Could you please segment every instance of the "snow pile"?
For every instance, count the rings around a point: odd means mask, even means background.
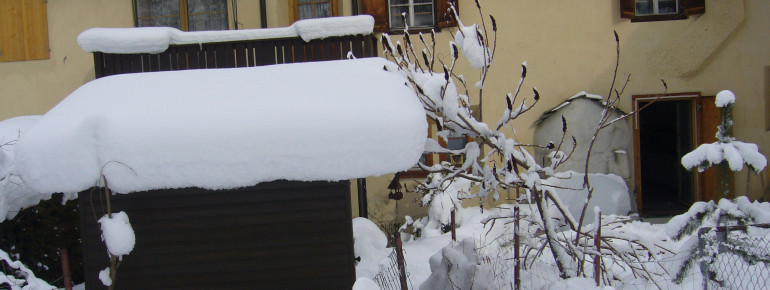
[[[109,287],[110,286],[111,286],[113,281],[112,280],[110,277],[110,268],[108,267],[99,272],[98,277],[102,284]]]
[[[359,35],[368,35],[373,32],[374,20],[370,15],[360,15],[356,16],[335,17],[301,20],[288,27],[259,29],[237,30],[184,32],[175,28],[165,27],[109,28],[92,28],[84,31],[77,37],[77,42],[84,51],[89,52],[122,53],[126,54],[147,53],[159,53],[167,50],[169,45],[177,45],[266,39],[300,37],[306,42],[336,36]]]
[[[353,219],[354,249],[355,256],[361,259],[356,266],[356,277],[373,277],[378,273],[380,260],[389,253],[387,246],[387,239],[384,233],[371,221],[367,219],[358,217]]]
[[[195,187],[210,189],[236,188],[279,179],[303,181],[336,180],[373,176],[406,170],[416,164],[425,146],[427,124],[422,106],[401,75],[383,70],[390,63],[381,57],[351,60],[305,63],[233,69],[197,70],[118,75],[95,80],[79,88],[45,115],[16,145],[16,171],[26,185],[37,192],[47,193],[54,192],[75,193],[97,185],[104,174],[113,192],[124,193],[156,189]]]
[[[51,195],[38,195],[30,194],[30,189],[26,187],[22,180],[17,176],[12,173],[15,163],[15,145],[18,139],[31,127],[39,120],[41,116],[23,116],[9,119],[0,122],[0,164],[0,221],[13,218],[21,209],[37,203],[42,199],[48,199]]]
[[[0,287],[7,290],[6,285],[10,287],[11,290],[25,290],[29,289],[34,290],[46,290],[57,289],[41,279],[36,277],[32,271],[25,265],[21,262],[13,259],[4,251],[0,249]],[[4,271],[14,272],[24,278],[18,278],[12,274],[7,274]],[[4,266],[7,264],[10,269]]]
[[[110,216],[106,215],[99,219],[98,222],[100,224],[102,233],[102,239],[106,245],[109,253],[120,258],[121,256],[129,254],[133,249],[135,245],[135,235],[127,214],[125,212],[121,211]]]
[[[743,169],[744,163],[756,172],[762,171],[767,164],[766,158],[759,152],[757,144],[734,141],[726,143],[717,142],[706,144],[702,144],[697,148],[682,157],[681,163],[686,169],[690,170],[697,167],[700,172],[701,172],[715,164],[719,164],[726,160],[729,166],[732,171],[739,171]]]
[[[600,208],[603,215],[627,215],[631,210],[631,205],[627,186],[624,180],[620,176],[609,174],[588,173],[591,185],[595,190],[588,205],[589,209],[597,206]],[[557,173],[555,177],[550,177],[544,181],[543,186],[555,194],[563,205],[567,207],[575,219],[579,218],[588,195],[588,190],[583,188],[583,182],[584,174],[572,171]],[[593,223],[595,219],[594,215],[586,214],[584,220],[585,224]]]
[[[735,98],[736,100],[734,93],[728,90],[724,90],[719,92],[716,96],[715,102],[717,107],[722,108],[726,107],[735,103]]]
[[[429,261],[430,267],[432,273],[425,282],[421,284],[420,289],[493,289],[497,286],[492,283],[494,278],[491,267],[487,264],[481,263],[476,254],[476,245],[473,238],[466,238],[460,242],[446,247],[432,256]]]

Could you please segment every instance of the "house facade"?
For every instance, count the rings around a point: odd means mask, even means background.
[[[532,144],[534,132],[532,125],[542,114],[580,91],[606,96],[615,77],[616,53],[615,30],[620,40],[616,87],[622,94],[619,109],[629,112],[651,100],[650,95],[668,95],[638,119],[629,119],[635,129],[633,152],[626,153],[630,173],[629,187],[640,211],[678,204],[685,206],[694,201],[715,198],[714,193],[707,193],[708,177],[688,175],[685,171],[663,172],[648,164],[661,164],[666,168],[678,168],[678,157],[713,136],[705,129],[713,127],[713,113],[708,111],[708,97],[727,88],[736,94],[734,137],[760,146],[760,152],[770,152],[770,55],[769,20],[763,16],[770,12],[770,2],[762,0],[606,0],[572,1],[546,0],[541,1],[482,1],[482,13],[495,15],[498,29],[495,58],[488,74],[482,100],[471,90],[471,102],[477,104],[481,120],[495,123],[506,106],[504,95],[514,90],[520,76],[520,64],[527,61],[529,74],[524,84],[525,92],[536,86],[542,98],[533,110],[518,119],[516,135],[521,143]],[[80,32],[92,27],[122,27],[169,25],[185,30],[208,29],[246,29],[288,26],[297,19],[340,15],[371,14],[375,19],[375,30],[389,32],[394,40],[400,39],[401,12],[407,12],[407,21],[415,32],[437,29],[437,58],[449,60],[448,42],[453,39],[452,17],[445,12],[447,5],[442,1],[332,0],[326,1],[284,0],[176,0],[172,1],[126,0],[114,1],[94,0],[46,1],[11,0],[0,3],[0,51],[0,119],[45,113],[76,88],[94,78],[93,56],[79,47],[75,40]],[[391,212],[396,203],[387,198],[391,176],[366,179],[370,214]],[[768,176],[741,172],[734,175],[734,193],[756,199],[765,197]],[[455,0],[464,24],[482,23],[474,0]],[[407,192],[400,204],[400,215],[416,213],[416,194]],[[457,70],[473,85],[480,75],[466,61],[459,61]],[[408,172],[401,177],[408,189],[424,174]],[[357,202],[357,186],[353,182],[353,205]],[[670,204],[644,203],[664,199]],[[432,162],[440,161],[441,156],[429,156]],[[643,156],[646,150],[662,154]],[[491,26],[489,19],[484,17],[487,27]]]

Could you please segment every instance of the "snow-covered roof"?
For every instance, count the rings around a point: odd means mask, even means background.
[[[104,173],[112,190],[122,193],[165,188],[200,187],[210,189],[236,188],[279,179],[307,181],[320,180],[340,180],[378,175],[405,170],[416,164],[423,151],[427,129],[425,113],[420,103],[401,75],[382,69],[393,64],[381,57],[351,60],[289,64],[248,68],[197,70],[117,75],[95,80],[80,87],[45,115],[18,140],[15,149],[15,172],[30,189],[43,193],[57,192],[72,193],[95,186]]]
[[[555,113],[561,109],[572,103],[574,100],[581,99],[585,99],[590,100],[595,102],[599,105],[604,106],[604,99],[602,96],[588,93],[584,91],[582,91],[568,98],[560,104],[546,111],[533,123],[534,127],[538,125]],[[623,111],[616,108],[614,109],[620,113],[623,113]]]
[[[203,43],[254,40],[277,38],[301,37],[304,41],[308,41],[336,36],[359,35],[370,35],[373,31],[374,19],[368,15],[334,17],[300,20],[288,27],[239,30],[209,31],[184,32],[174,28],[166,27],[112,28],[92,28],[84,31],[78,36],[77,41],[81,48],[87,52],[122,53],[126,54],[137,53],[159,53],[167,50],[169,45],[197,44]]]

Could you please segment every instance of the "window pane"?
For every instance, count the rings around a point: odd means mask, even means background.
[[[409,7],[407,6],[391,6],[390,9],[390,27],[396,29],[405,27],[402,18],[402,13],[408,13]]]
[[[180,21],[179,0],[136,0],[136,8],[137,26],[143,27],[146,26],[163,26],[181,28]]]
[[[447,149],[454,150],[459,150],[464,149],[466,144],[467,144],[467,141],[465,137],[449,137],[447,141]]]
[[[658,3],[658,13],[661,14],[672,14],[677,13],[677,5],[676,0],[659,0]]]
[[[413,18],[414,22],[409,24],[410,26],[419,27],[429,27],[434,25],[433,6],[432,4],[421,4],[414,6],[414,16]]]
[[[297,3],[297,18],[301,20],[302,19],[319,18],[332,16],[331,2],[330,0],[324,1],[303,0],[299,0]]]
[[[390,0],[390,4],[393,5],[407,5],[409,4],[409,0]]]
[[[331,16],[330,6],[329,3],[323,3],[319,4],[316,4],[315,9],[315,14],[316,18],[320,18],[327,17]]]
[[[227,6],[225,0],[188,0],[188,27],[190,31],[213,30],[228,30],[227,19]]]
[[[653,13],[653,4],[652,0],[636,0],[635,3],[636,15],[648,15]]]

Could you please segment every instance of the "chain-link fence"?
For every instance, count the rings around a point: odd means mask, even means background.
[[[703,276],[703,282],[706,289],[770,289],[770,239],[770,224],[756,224],[741,226],[727,226],[708,228],[704,228],[699,231],[699,251],[700,269]]]

